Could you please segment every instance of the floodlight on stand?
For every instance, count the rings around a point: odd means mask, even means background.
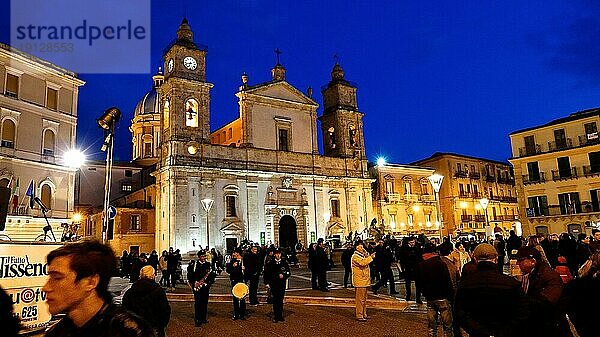
[[[110,107],[112,108],[107,109],[101,117],[97,119],[97,123],[102,129],[109,130],[114,127],[116,123],[117,123],[121,116],[121,112],[118,108],[114,107]]]
[[[85,162],[86,158],[84,153],[76,149],[72,149],[64,153],[63,158],[63,162],[66,166],[77,169],[81,167]]]
[[[101,148],[102,153],[103,152],[106,152],[110,145],[110,141],[112,136],[112,133],[108,133],[110,134],[107,134],[104,140],[104,142]]]

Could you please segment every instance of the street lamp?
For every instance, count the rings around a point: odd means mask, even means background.
[[[121,116],[121,111],[115,107],[111,107],[105,111],[101,117],[97,119],[98,126],[104,130],[104,141],[101,150],[107,153],[106,158],[105,187],[104,193],[103,222],[102,235],[103,243],[106,243],[108,235],[109,219],[108,212],[110,200],[110,196],[112,171],[115,127]]]
[[[210,243],[209,239],[210,235],[209,230],[209,213],[213,205],[214,201],[215,200],[208,198],[206,198],[201,200],[202,205],[206,213],[206,223],[207,245],[210,249]]]
[[[440,244],[442,240],[442,234],[443,222],[441,214],[440,204],[439,197],[439,193],[442,183],[444,176],[436,173],[428,177],[428,179],[434,190],[435,194],[437,211],[436,214],[437,219],[436,224],[438,225]]]
[[[484,210],[485,217],[486,235],[486,237],[489,230],[489,223],[487,211],[487,208],[489,204],[489,199],[485,198],[483,198],[479,200],[479,203]],[[487,241],[487,238],[486,239]]]

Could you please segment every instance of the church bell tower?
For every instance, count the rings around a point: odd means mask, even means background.
[[[186,18],[184,18],[177,31],[177,37],[164,50],[163,56],[165,73],[164,78],[164,83],[158,88],[161,99],[161,161],[163,166],[167,157],[178,156],[194,155],[200,143],[210,143],[210,90],[214,84],[206,82],[206,61],[207,47],[194,43],[194,34]]]
[[[335,157],[364,159],[365,155],[363,129],[363,113],[358,110],[356,96],[357,87],[344,78],[344,72],[339,63],[336,63],[331,73],[331,80],[322,91],[324,108],[323,114],[319,119],[321,123],[323,138],[325,156]]]

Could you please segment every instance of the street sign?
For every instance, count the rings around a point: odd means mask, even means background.
[[[115,207],[111,205],[111,206],[108,207],[107,211],[108,219],[110,220],[114,219],[117,213],[117,211],[116,207]]]

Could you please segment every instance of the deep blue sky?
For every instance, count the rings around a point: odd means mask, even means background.
[[[147,75],[80,75],[88,83],[80,90],[78,143],[99,157],[100,132],[94,121],[108,106],[118,106],[125,114],[119,128],[116,154],[121,161],[130,159],[131,143],[128,128],[136,103],[151,86],[151,74],[161,63],[162,49],[173,38],[183,15],[187,16],[195,33],[196,42],[208,46],[207,79],[214,84],[211,106],[211,131],[238,117],[236,93],[242,71],[248,72],[251,84],[267,81],[275,61],[273,50],[278,47],[283,51],[281,62],[287,69],[287,81],[303,91],[312,85],[318,103],[323,102],[318,88],[328,82],[336,53],[348,79],[357,83],[359,109],[365,113],[364,126],[368,158],[373,162],[378,155],[385,155],[391,163],[405,163],[424,158],[437,151],[454,152],[500,160],[510,157],[509,132],[543,123],[579,110],[600,106],[600,2],[584,0],[556,1],[346,1],[267,1],[263,0],[177,1],[152,1],[152,66]],[[8,44],[8,9],[0,11],[0,40]],[[1,0],[6,9],[8,0]]]

